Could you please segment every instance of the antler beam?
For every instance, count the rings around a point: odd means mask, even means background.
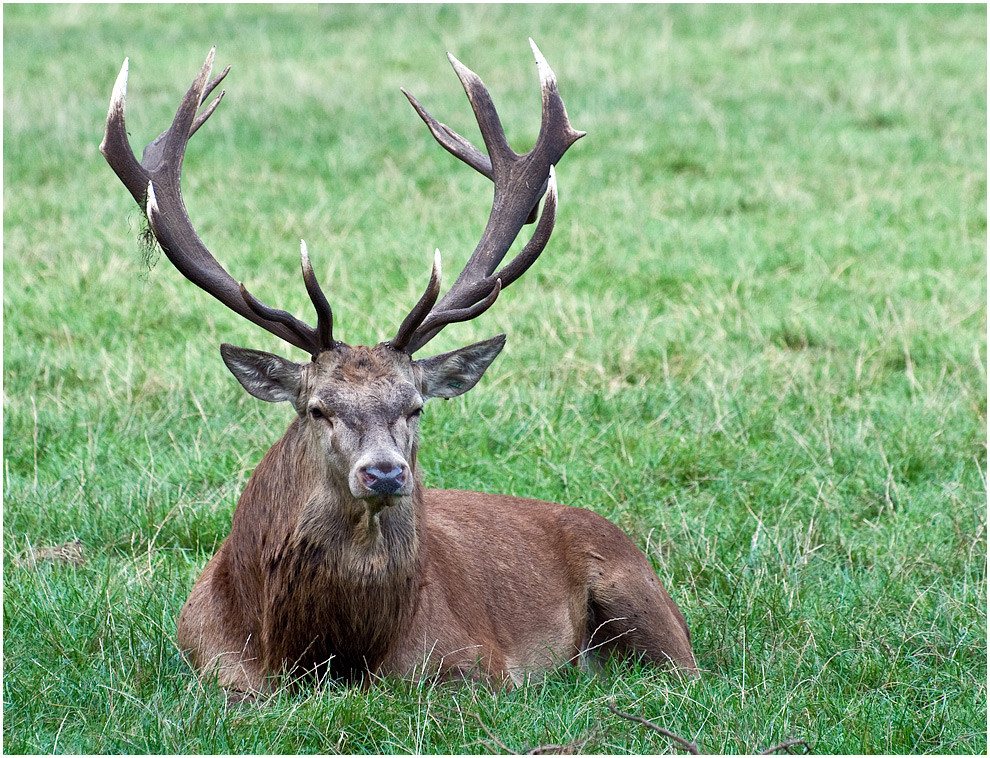
[[[188,279],[219,300],[230,309],[282,339],[314,355],[333,346],[331,309],[317,282],[303,244],[302,265],[305,283],[318,315],[318,325],[315,329],[286,312],[264,305],[229,275],[209,251],[196,232],[185,208],[180,187],[182,163],[188,141],[215,111],[223,96],[223,91],[200,113],[200,109],[229,71],[229,66],[216,78],[210,80],[215,54],[215,46],[210,52],[201,70],[182,100],[171,126],[144,148],[141,163],[135,158],[128,140],[125,119],[125,104],[129,60],[124,61],[113,90],[101,152],[146,216],[152,233],[173,265]]]

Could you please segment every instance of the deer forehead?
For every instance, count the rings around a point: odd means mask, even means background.
[[[321,352],[308,367],[307,385],[310,396],[319,400],[333,410],[369,410],[373,407],[390,414],[405,413],[411,404],[421,401],[420,384],[415,365],[409,356],[381,345],[372,347],[360,346],[354,347],[340,344],[333,349]]]

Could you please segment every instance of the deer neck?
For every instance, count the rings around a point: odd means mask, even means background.
[[[295,548],[318,547],[330,569],[343,580],[348,577],[356,583],[380,583],[414,569],[418,559],[422,501],[421,489],[417,486],[412,495],[380,502],[355,499],[338,488],[318,488],[303,504],[289,541]]]
[[[377,502],[354,498],[347,488],[325,473],[321,474],[287,433],[283,450],[271,452],[284,463],[293,462],[291,467],[307,485],[298,491],[295,512],[283,525],[282,537],[269,541],[261,565],[269,567],[266,584],[267,622],[262,634],[272,668],[354,678],[377,667],[397,643],[415,609],[420,565],[420,532],[423,522],[422,486],[415,466],[416,485],[411,495]]]

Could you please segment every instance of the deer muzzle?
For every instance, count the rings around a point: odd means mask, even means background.
[[[404,487],[408,478],[404,466],[390,466],[385,464],[381,466],[370,466],[362,469],[360,473],[362,482],[367,489],[379,495],[392,495],[399,494]]]
[[[350,486],[353,496],[357,499],[406,496],[412,494],[414,477],[405,461],[400,459],[365,459],[354,466],[350,478]]]

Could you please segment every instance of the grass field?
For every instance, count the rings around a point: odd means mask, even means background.
[[[483,752],[586,740],[585,752],[674,752],[670,739],[609,713],[607,704],[650,719],[711,752],[752,752],[799,737],[816,753],[981,753],[987,751],[986,338],[987,15],[985,5],[877,6],[4,6],[4,513],[4,748],[7,753]],[[538,130],[539,88],[526,39],[533,36],[555,70],[574,127],[589,131],[558,167],[562,210],[544,258],[479,321],[448,328],[431,346],[437,353],[504,330],[509,344],[476,390],[424,413],[421,457],[429,485],[505,492],[590,507],[617,522],[644,549],[688,619],[703,678],[690,684],[621,665],[596,677],[570,669],[510,692],[386,681],[366,691],[330,685],[255,708],[226,709],[222,693],[198,682],[175,645],[175,618],[197,574],[226,534],[235,502],[253,467],[288,424],[290,410],[247,397],[220,362],[220,341],[305,357],[227,311],[140,247],[141,216],[98,152],[111,85],[129,55],[128,127],[137,150],[165,127],[212,44],[230,72],[224,105],[190,144],[183,191],[194,223],[216,256],[259,297],[312,320],[298,273],[298,238],[306,238],[346,342],[373,343],[390,336],[419,293],[437,245],[454,272],[474,247],[491,203],[488,182],[441,151],[398,90],[406,86],[440,119],[474,138],[472,113],[443,52],[449,49],[487,81],[515,149],[528,149]]]

